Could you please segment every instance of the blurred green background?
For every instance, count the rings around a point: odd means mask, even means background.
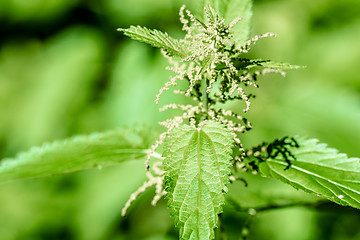
[[[164,69],[166,63],[157,50],[126,38],[116,31],[116,27],[126,27],[137,24],[170,32],[173,36],[181,36],[178,10],[182,2],[173,0],[82,0],[0,0],[0,158],[11,157],[32,146],[82,133],[107,130],[121,126],[132,126],[136,124],[153,126],[173,113],[158,113],[154,100],[159,88],[165,83],[170,74]],[[261,89],[252,90],[257,96],[247,117],[255,128],[242,137],[245,146],[250,146],[279,137],[298,134],[316,138],[352,156],[360,156],[359,142],[360,136],[360,0],[254,0],[252,35],[273,31],[280,37],[258,41],[252,52],[253,57],[270,59],[306,66],[303,70],[289,72],[286,80],[278,75],[265,76],[260,81]],[[164,201],[160,201],[156,208],[150,207],[151,190],[138,199],[125,219],[120,216],[121,209],[131,193],[145,180],[143,162],[129,162],[118,166],[100,170],[94,170],[46,179],[29,180],[0,185],[0,240],[77,239],[81,240],[166,239],[177,239],[177,232],[174,228]],[[252,225],[249,239],[259,240],[360,239],[359,225],[360,217],[359,211],[346,208],[309,209],[299,207],[259,213]],[[232,239],[239,239],[239,230],[247,221],[247,215],[226,207],[224,215],[225,229]],[[278,197],[306,198],[307,196],[275,181],[266,181],[268,194],[261,189],[253,190],[258,193]],[[244,205],[246,188],[240,182],[231,187],[235,197]],[[165,94],[159,105],[183,99]],[[249,176],[252,186],[263,185],[262,179]],[[259,196],[248,196],[250,206]],[[233,105],[232,110],[240,112],[239,106]]]

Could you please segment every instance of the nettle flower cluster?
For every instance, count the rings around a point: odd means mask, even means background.
[[[267,37],[276,37],[272,32],[258,35],[245,42],[241,42],[235,38],[238,33],[232,31],[234,26],[241,20],[241,16],[235,19],[229,24],[225,24],[225,19],[219,17],[211,7],[205,8],[206,18],[204,22],[200,20],[182,6],[180,10],[180,20],[183,25],[182,29],[186,32],[184,39],[177,40],[170,37],[165,33],[138,26],[127,29],[120,29],[126,35],[136,40],[142,41],[161,49],[162,54],[166,57],[171,65],[166,68],[174,73],[157,94],[155,101],[158,105],[162,93],[177,85],[178,81],[185,81],[189,84],[187,89],[174,89],[174,94],[181,94],[192,99],[193,103],[187,105],[172,103],[161,107],[160,111],[171,109],[182,109],[183,114],[164,121],[159,124],[169,129],[162,134],[149,152],[145,167],[149,170],[149,162],[151,157],[163,158],[156,151],[173,128],[185,123],[195,128],[210,120],[222,123],[233,135],[240,154],[234,157],[234,161],[240,161],[246,156],[238,135],[252,128],[250,122],[238,113],[223,108],[224,104],[233,101],[244,102],[242,112],[249,111],[253,95],[244,91],[248,86],[258,88],[257,76],[273,72],[285,75],[282,70],[295,67],[290,65],[264,60],[251,60],[246,57],[251,45],[255,44],[259,39]],[[156,164],[153,173],[148,175],[149,180],[136,192],[132,196],[124,209],[123,214],[134,199],[149,186],[157,185],[155,200],[159,199],[166,192],[161,188],[164,174]]]

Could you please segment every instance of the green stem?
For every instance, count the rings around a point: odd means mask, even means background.
[[[203,81],[202,97],[203,108],[204,112],[208,112],[208,95],[207,90],[208,86],[207,84],[207,80],[205,77]]]
[[[250,208],[244,208],[238,204],[238,202],[232,198],[228,196],[226,200],[232,205],[236,211],[243,212],[255,212],[255,213],[267,211],[294,207],[305,207],[317,209],[315,208],[320,207],[324,204],[326,204],[330,201],[326,200],[322,200],[315,202],[299,202],[295,203],[279,204],[270,204],[266,206]]]

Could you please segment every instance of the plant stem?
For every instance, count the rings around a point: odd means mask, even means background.
[[[203,108],[204,112],[208,112],[208,95],[207,90],[208,86],[207,82],[207,78],[204,78],[203,82],[202,97]]]
[[[314,208],[321,207],[321,205],[329,203],[328,202],[328,200],[323,200],[316,202],[302,202],[283,204],[270,204],[266,206],[250,208],[245,208],[241,206],[232,198],[228,196],[227,198],[227,202],[228,202],[233,206],[236,211],[243,212],[248,212],[252,211],[257,212],[261,212],[265,211],[281,209],[295,207],[303,207]]]

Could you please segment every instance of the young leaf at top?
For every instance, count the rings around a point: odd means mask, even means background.
[[[124,161],[142,158],[147,155],[147,151],[153,140],[153,135],[150,130],[143,129],[136,131],[121,129],[111,131],[104,133],[98,133],[89,135],[78,136],[68,139],[47,144],[40,147],[35,147],[26,152],[19,154],[15,159],[3,159],[0,165],[0,183],[18,179],[44,177],[88,169],[93,168],[100,168],[120,163]]]
[[[226,24],[229,24],[237,18],[241,16],[241,20],[233,27],[233,39],[238,40],[240,45],[244,43],[245,41],[249,39],[250,31],[250,23],[252,15],[252,0],[201,0],[201,9],[198,10],[203,14],[203,9],[211,6],[221,18],[224,18]],[[207,18],[205,14],[200,17],[204,20]]]
[[[125,35],[135,40],[141,41],[151,45],[151,46],[163,49],[166,53],[172,56],[184,58],[188,56],[188,50],[186,46],[179,41],[169,36],[168,34],[155,29],[153,30],[147,29],[146,27],[136,26],[131,26],[130,28],[126,29],[119,28],[118,31],[122,31]]]
[[[231,21],[237,18],[237,17],[241,17],[241,19],[233,28],[233,39],[237,40],[240,45],[244,43],[249,37],[250,33],[250,23],[252,15],[252,1],[250,0],[222,0],[222,2],[226,2],[224,4],[226,10],[224,12],[224,19]]]
[[[172,130],[164,144],[165,151],[162,155],[166,158],[163,162],[165,173],[165,187],[172,215],[176,216],[176,224],[180,229],[180,239],[192,239],[205,240],[214,238],[214,229],[217,225],[218,218],[217,216],[222,210],[221,206],[224,202],[224,198],[223,194],[227,191],[228,176],[230,172],[230,162],[234,140],[230,132],[221,124],[216,122],[208,121],[201,127],[197,129],[186,125],[182,125]]]
[[[270,158],[260,164],[260,170],[263,175],[275,178],[289,184],[298,189],[321,196],[342,205],[348,205],[360,209],[360,158],[350,158],[334,149],[328,148],[326,144],[318,143],[317,139],[309,139],[302,137],[295,138],[300,147],[287,147],[296,160],[289,158],[291,165],[287,170],[283,170],[289,165],[280,153],[274,159]]]

